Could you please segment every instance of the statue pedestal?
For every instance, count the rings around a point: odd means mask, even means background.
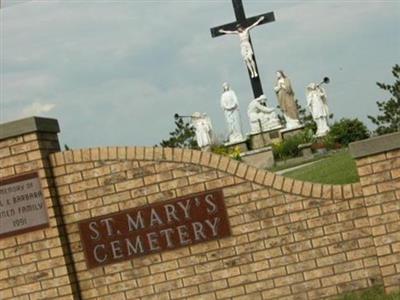
[[[244,140],[239,142],[233,143],[225,143],[224,145],[230,149],[234,149],[238,148],[241,154],[242,153],[248,151],[247,143],[246,140]]]
[[[246,152],[242,154],[241,155],[242,160],[249,165],[262,169],[268,168],[272,167],[275,163],[273,154],[272,149],[272,147],[265,147],[263,148]]]
[[[326,148],[325,144],[324,146],[324,141],[323,137],[317,137],[314,144],[315,150],[315,152],[318,154],[325,154],[329,151]]]
[[[281,138],[284,140],[288,138],[296,135],[300,133],[304,130],[305,127],[304,126],[300,126],[300,127],[293,128],[280,130]]]
[[[311,147],[312,145],[312,143],[308,143],[306,144],[302,144],[298,146],[298,148],[301,152],[303,157],[308,158],[312,158],[313,156]]]
[[[248,135],[250,140],[250,148],[254,150],[262,148],[269,145],[273,143],[281,142],[281,138],[280,131],[283,127],[278,127],[273,129],[257,133],[251,133]]]

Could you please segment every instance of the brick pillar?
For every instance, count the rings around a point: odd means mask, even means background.
[[[57,199],[53,185],[52,174],[48,157],[50,153],[58,152],[60,148],[57,135],[59,128],[57,120],[45,118],[32,117],[7,123],[0,124],[0,181],[25,173],[38,172],[49,219],[49,227],[11,236],[0,238],[0,299],[73,299],[77,299],[71,267],[69,263],[67,245],[62,233],[62,224]]]
[[[399,289],[400,285],[400,132],[372,138],[350,144],[350,150],[356,162],[364,196],[373,237],[377,252],[378,262],[382,275],[384,285],[387,292],[391,292]]]

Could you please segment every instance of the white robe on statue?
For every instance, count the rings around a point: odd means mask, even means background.
[[[221,106],[224,111],[225,117],[228,127],[228,137],[229,143],[234,143],[241,142],[244,140],[242,132],[241,125],[239,109],[239,105],[236,94],[233,90],[227,90],[222,93],[221,99]]]
[[[192,126],[193,126],[195,130],[197,143],[200,148],[204,149],[212,145],[213,139],[213,133],[212,128],[211,121],[205,113],[201,114],[198,112],[192,114]]]
[[[313,118],[317,125],[317,131],[315,135],[319,137],[326,135],[330,129],[328,125],[329,109],[327,103],[327,99],[325,90],[321,87],[316,85],[315,83],[310,83],[307,88],[307,105],[309,108]]]

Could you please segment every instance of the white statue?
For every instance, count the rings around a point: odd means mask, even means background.
[[[281,125],[274,108],[271,108],[263,105],[262,103],[266,101],[266,95],[261,95],[260,97],[253,99],[250,103],[248,107],[248,115],[250,122],[251,133],[257,133],[270,130],[281,127]]]
[[[252,78],[257,77],[258,77],[258,74],[256,69],[256,65],[253,58],[253,50],[249,40],[249,30],[253,28],[259,24],[263,19],[264,21],[264,16],[262,16],[254,23],[248,27],[246,28],[239,24],[237,26],[237,30],[233,31],[229,31],[221,29],[220,28],[219,32],[229,34],[236,34],[238,35],[240,40],[241,54],[245,62],[247,67],[250,72]]]
[[[277,82],[274,88],[277,96],[280,108],[284,116],[286,123],[286,128],[290,129],[297,128],[301,126],[299,119],[298,111],[296,103],[294,99],[294,92],[292,88],[290,80],[286,76],[283,71],[279,70],[276,74],[277,78]]]
[[[315,136],[319,137],[324,136],[328,133],[330,129],[328,125],[329,111],[327,103],[327,99],[325,90],[321,86],[314,83],[310,83],[307,87],[306,95],[307,97],[307,107],[309,108],[312,115],[313,119],[316,123],[317,127],[317,131]]]
[[[221,106],[224,111],[225,117],[228,127],[228,131],[229,143],[234,143],[241,142],[244,140],[242,132],[241,125],[239,109],[239,104],[236,95],[234,91],[230,89],[229,83],[223,83],[223,92],[221,98]]]
[[[199,147],[203,150],[209,150],[210,147],[213,141],[213,131],[210,118],[204,113],[202,114],[198,112],[196,112],[192,114],[191,118],[192,126],[195,130],[197,143]]]

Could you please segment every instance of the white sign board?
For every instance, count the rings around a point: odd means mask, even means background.
[[[7,237],[43,228],[48,226],[49,222],[47,210],[42,191],[39,177],[37,173],[31,173],[3,179],[0,179],[0,238]]]

